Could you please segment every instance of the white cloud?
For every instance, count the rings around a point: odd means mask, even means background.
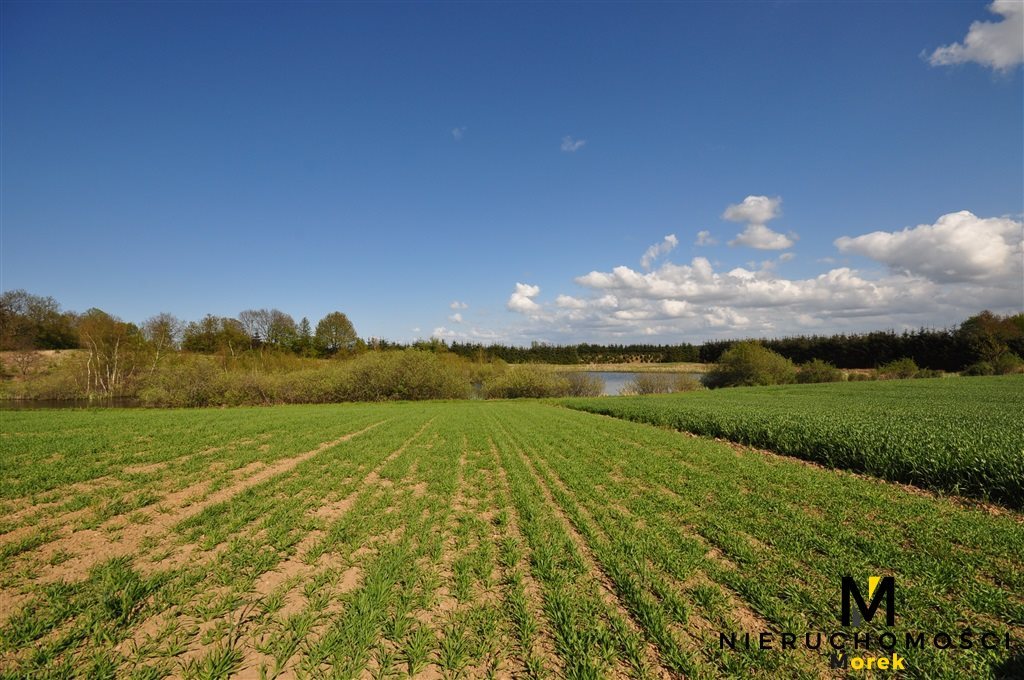
[[[583,341],[625,342],[649,334],[668,342],[719,337],[786,335],[807,332],[851,332],[883,328],[905,329],[955,323],[985,307],[1005,314],[1019,309],[1024,296],[1023,249],[1024,224],[1017,218],[982,218],[965,211],[942,216],[933,224],[836,240],[840,252],[866,256],[889,267],[880,271],[832,265],[822,273],[799,279],[779,276],[776,264],[793,259],[793,253],[732,267],[715,264],[705,257],[695,257],[683,265],[664,260],[652,271],[639,271],[627,266],[592,271],[574,278],[584,294],[559,294],[553,302],[541,302],[538,287],[518,284],[507,306],[524,314],[523,326],[502,336],[529,340],[542,337],[554,342]]]
[[[454,310],[464,310],[469,308],[468,304],[464,302],[456,300],[450,303],[449,307]]]
[[[788,236],[774,231],[766,226],[767,222],[781,215],[781,197],[774,197],[749,195],[741,203],[728,206],[722,216],[725,220],[748,223],[745,230],[727,243],[731,246],[741,245],[763,250],[777,250],[792,247],[796,236],[792,234]]]
[[[1024,3],[1020,0],[995,0],[988,8],[990,12],[1002,16],[1002,21],[976,21],[972,23],[962,43],[955,43],[937,48],[929,57],[929,62],[934,66],[950,65],[973,62],[1005,72],[1024,62]]]
[[[451,134],[453,138],[456,142],[461,141],[464,137],[465,133],[467,130],[467,126],[461,126],[452,129]]]
[[[463,318],[461,313],[454,313],[447,318],[454,323],[463,323]]]
[[[781,197],[774,197],[749,195],[739,204],[732,204],[727,207],[722,216],[725,220],[758,224],[763,224],[781,215]]]
[[[563,308],[578,309],[586,308],[587,304],[584,300],[581,300],[571,296],[563,294],[557,296],[555,302],[556,306]]]
[[[572,153],[577,151],[583,147],[586,143],[586,139],[575,139],[570,136],[565,136],[562,140],[560,149],[564,152],[568,152]]]
[[[712,237],[710,231],[706,230],[702,230],[697,233],[697,238],[694,244],[696,246],[710,246],[715,245],[718,243],[716,239]]]
[[[934,224],[909,227],[897,232],[878,231],[852,238],[843,236],[834,242],[840,252],[863,255],[889,266],[893,271],[922,276],[939,283],[975,281],[1020,281],[1022,252],[1022,222],[1007,217],[997,218],[980,218],[967,210],[941,216]]]
[[[646,270],[650,269],[651,264],[659,257],[672,251],[678,244],[678,239],[673,233],[665,236],[662,242],[649,247],[641,257],[641,266]]]
[[[530,285],[517,282],[515,290],[510,297],[507,303],[507,308],[513,311],[526,313],[538,310],[541,307],[532,299],[541,293],[539,286]]]
[[[789,236],[776,232],[762,224],[749,224],[744,231],[728,242],[730,246],[741,245],[763,250],[778,250],[788,248],[794,244],[794,240]]]
[[[442,326],[434,328],[431,337],[448,340],[472,340],[482,342],[496,342],[508,336],[491,329],[482,329],[474,327],[466,331],[456,330]]]

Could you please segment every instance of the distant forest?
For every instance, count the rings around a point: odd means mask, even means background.
[[[345,357],[372,350],[420,349],[435,352],[447,352],[475,361],[501,360],[510,363],[582,364],[696,362],[713,363],[739,339],[665,345],[637,344],[579,344],[563,345],[535,343],[528,347],[452,342],[436,339],[406,344],[373,338],[361,340],[346,315],[336,310],[313,325],[306,317],[297,322],[290,315],[275,309],[247,309],[232,318],[209,315],[198,321],[185,322],[167,313],[156,315],[138,325],[126,322],[95,308],[79,313],[63,310],[56,300],[18,290],[0,294],[0,349],[27,352],[50,349],[85,349],[93,353],[144,352],[158,363],[162,354],[182,352],[235,357],[257,351],[271,350],[311,358]],[[890,330],[853,334],[799,336],[758,340],[766,347],[800,364],[817,358],[841,368],[870,368],[902,358],[911,358],[922,368],[958,372],[980,361],[992,361],[1007,353],[1024,357],[1024,314],[1002,316],[984,311],[951,328],[897,332]]]

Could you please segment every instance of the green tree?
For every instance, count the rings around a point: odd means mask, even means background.
[[[312,356],[315,352],[311,325],[307,317],[303,317],[298,325],[294,349],[296,353],[302,356]]]
[[[276,347],[285,349],[293,347],[296,341],[298,333],[297,325],[291,315],[276,309],[272,309],[269,313],[269,324],[265,338],[266,342]]]
[[[1019,343],[1024,334],[1024,324],[1022,315],[1002,317],[986,310],[965,320],[959,328],[959,334],[977,361],[992,362],[1011,351],[1011,344]]]
[[[188,323],[183,334],[182,349],[192,352],[210,354],[219,354],[234,357],[249,348],[252,341],[238,320],[211,315],[207,315],[201,321]]]
[[[54,298],[34,295],[20,289],[4,292],[0,297],[0,349],[28,350],[41,349],[61,349],[78,347],[79,338],[76,328],[76,317],[73,313],[61,311],[60,306]]]
[[[357,340],[356,332],[351,322],[345,314],[337,310],[328,314],[318,322],[315,333],[315,340],[317,348],[326,355],[332,355],[342,350],[352,349],[355,345]]]

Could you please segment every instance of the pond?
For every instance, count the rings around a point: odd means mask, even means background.
[[[589,375],[601,378],[604,382],[604,390],[602,394],[608,396],[619,395],[624,387],[637,376],[642,374],[635,372],[586,371],[585,373]],[[672,372],[658,372],[657,375],[664,375],[673,378],[680,376],[688,376],[698,381],[702,378],[702,373]]]

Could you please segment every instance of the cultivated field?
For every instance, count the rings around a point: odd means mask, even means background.
[[[948,378],[737,388],[698,393],[605,399],[574,399],[563,402],[573,408],[740,442],[836,467],[858,471],[927,488],[989,499],[1020,509],[1024,505],[1024,374],[998,377]]]
[[[0,501],[4,513],[0,536],[0,667],[3,677],[387,677],[411,674],[423,677],[833,677],[823,651],[795,650],[720,649],[718,632],[792,632],[839,630],[840,576],[896,575],[898,630],[956,635],[965,627],[1011,635],[1016,646],[1024,633],[1024,517],[1012,510],[967,506],[905,488],[731,445],[543,403],[469,401],[171,411],[119,410],[2,413]],[[901,651],[911,677],[1020,677],[1020,648],[937,650],[929,643],[924,650]],[[882,632],[883,615],[857,630]]]

